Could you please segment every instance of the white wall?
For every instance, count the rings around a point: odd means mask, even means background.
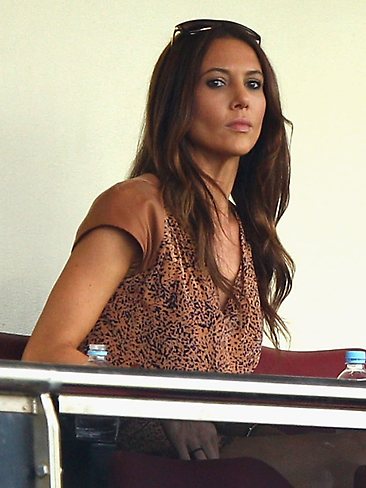
[[[365,347],[363,278],[366,274],[364,215],[366,193],[364,189],[366,141],[364,134],[366,107],[366,3],[359,0],[264,0],[186,1],[144,0],[2,0],[0,7],[0,111],[0,159],[1,169],[0,188],[1,228],[0,251],[0,330],[30,333],[49,292],[68,256],[76,229],[96,195],[125,176],[135,150],[144,107],[148,79],[157,57],[167,42],[176,23],[191,18],[228,18],[250,26],[262,34],[264,47],[278,74],[286,114],[294,123],[292,197],[290,207],[280,226],[282,239],[297,263],[297,273],[292,294],[282,308],[292,333],[292,349],[314,349],[357,345]]]

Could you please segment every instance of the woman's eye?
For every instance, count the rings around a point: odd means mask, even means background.
[[[260,89],[263,85],[263,82],[259,80],[250,80],[246,82],[246,85],[251,89],[256,90]]]
[[[225,85],[225,81],[221,79],[211,79],[213,80],[208,80],[206,83],[209,88],[218,88]]]

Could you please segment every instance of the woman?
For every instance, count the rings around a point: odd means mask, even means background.
[[[231,368],[224,364],[219,369],[234,372],[252,371],[259,358],[263,317],[271,340],[277,345],[279,333],[287,331],[276,311],[291,289],[293,264],[277,237],[276,225],[287,206],[290,167],[285,128],[285,119],[282,115],[275,75],[260,46],[260,37],[248,28],[231,22],[215,21],[190,21],[177,26],[172,41],[163,52],[155,68],[150,87],[145,130],[131,175],[131,179],[110,189],[97,199],[78,231],[73,252],[44,309],[25,354],[25,358],[61,362],[86,363],[86,356],[77,349],[90,330],[95,335],[95,325],[107,303],[122,284],[132,278],[152,274],[159,258],[160,248],[167,226],[174,237],[179,232],[184,243],[183,257],[193,252],[180,266],[195,266],[191,274],[197,274],[198,287],[211,288],[202,292],[202,297],[212,293],[220,311],[235,305],[235,321],[253,324],[252,345],[244,362],[237,360]],[[191,290],[182,290],[183,275],[177,274],[176,295],[170,289],[170,300],[183,299]],[[215,370],[213,363],[206,366],[193,363],[183,369]],[[56,336],[49,350],[44,351],[42,345],[47,338]],[[247,297],[237,296],[237,286],[247,287]],[[155,303],[146,305],[156,320]],[[132,359],[121,357],[123,365],[131,365]],[[208,320],[218,319],[212,310]],[[170,304],[168,313],[178,309]],[[169,270],[160,270],[168,275],[173,271]],[[250,279],[244,281],[244,274],[248,274]],[[230,194],[235,205],[229,201]]]
[[[73,251],[46,304],[24,354],[24,360],[62,363],[87,364],[85,349],[88,343],[102,342],[108,345],[111,363],[116,366],[244,373],[252,372],[259,361],[263,328],[276,347],[281,333],[288,333],[278,313],[279,306],[291,290],[294,265],[279,241],[275,227],[287,207],[289,195],[290,161],[285,127],[275,75],[260,45],[260,36],[246,27],[229,21],[195,20],[176,26],[171,43],[165,48],[155,67],[150,86],[144,133],[129,179],[109,189],[97,198],[78,231]],[[234,445],[220,427],[208,422],[153,421],[140,419],[124,422],[121,442],[124,448],[168,454],[174,449],[181,459],[210,459],[225,455],[250,454],[251,445],[236,439]],[[254,443],[255,455],[275,464],[293,481],[303,474],[290,473],[274,438],[267,443],[275,455],[263,451],[260,443]],[[281,441],[281,446],[290,448],[289,441]]]

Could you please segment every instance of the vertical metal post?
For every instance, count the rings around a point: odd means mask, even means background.
[[[62,477],[59,421],[55,410],[53,402],[49,393],[43,393],[40,396],[36,406],[37,414],[34,419],[34,460],[35,464],[36,488],[62,488]]]

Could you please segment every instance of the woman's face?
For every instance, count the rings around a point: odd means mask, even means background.
[[[197,162],[221,161],[239,157],[248,153],[256,143],[260,134],[266,106],[266,101],[263,89],[263,73],[257,56],[252,48],[243,41],[233,38],[221,38],[213,41],[203,60],[199,77],[194,94],[193,113],[191,126],[188,135]]]

